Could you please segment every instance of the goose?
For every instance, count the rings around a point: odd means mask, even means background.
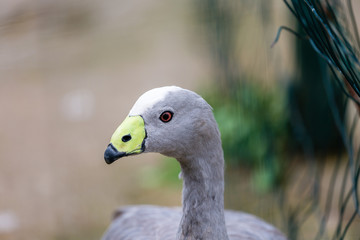
[[[224,159],[219,130],[210,105],[199,95],[192,91],[174,86],[166,86],[147,91],[137,100],[125,119],[113,134],[104,154],[104,159],[108,165],[120,158],[147,152],[156,152],[176,159],[181,167],[181,177],[183,181],[182,202],[182,208],[177,208],[143,205],[122,207],[115,212],[112,222],[102,237],[103,240],[256,240],[286,240],[285,236],[273,226],[250,214],[228,210],[224,211]]]

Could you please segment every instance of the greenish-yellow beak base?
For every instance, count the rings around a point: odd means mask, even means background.
[[[105,161],[109,164],[122,157],[130,155],[142,153],[145,149],[145,144],[146,133],[144,121],[141,116],[128,116],[116,130],[112,136],[109,145],[106,150],[104,154]]]

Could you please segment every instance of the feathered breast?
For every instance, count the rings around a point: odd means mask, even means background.
[[[121,208],[116,211],[114,220],[105,234],[102,240],[175,240],[177,233],[179,224],[182,216],[182,212],[181,208],[175,208],[141,205],[143,206],[130,206]],[[253,215],[234,211],[225,211],[225,217],[227,230],[230,240],[285,240],[286,238],[274,227]]]

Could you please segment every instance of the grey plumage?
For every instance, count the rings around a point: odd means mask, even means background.
[[[118,216],[113,221],[104,239],[111,240],[174,240],[176,235],[182,214],[182,210],[180,207],[174,208],[140,205],[138,206],[129,206],[121,208],[114,213]],[[285,239],[277,229],[258,218],[250,214],[226,210],[225,213],[226,226],[228,233],[229,239],[234,240],[261,240],[265,239],[270,240],[280,240]]]
[[[177,159],[181,166],[183,182],[182,210],[178,208],[166,208],[151,206],[138,206],[123,208],[117,211],[116,216],[102,240],[168,240],[241,240],[281,240],[286,239],[276,228],[249,214],[231,211],[224,211],[224,162],[219,131],[210,106],[206,102],[206,101],[194,92],[176,87],[165,87],[151,90],[140,97],[130,112],[129,116],[141,116],[144,120],[146,132],[146,137],[143,143],[145,152],[157,152]],[[173,112],[173,118],[168,122],[159,121],[159,116],[165,111]]]

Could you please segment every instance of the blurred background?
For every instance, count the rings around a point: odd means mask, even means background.
[[[142,93],[154,87],[176,85],[196,91],[212,105],[221,131],[227,164],[225,202],[227,208],[250,212],[272,223],[294,239],[327,239],[341,225],[350,226],[345,239],[359,239],[360,215],[353,216],[354,209],[359,210],[355,200],[338,212],[339,201],[328,201],[343,196],[351,180],[343,140],[332,117],[332,108],[338,109],[341,121],[345,124],[351,114],[357,115],[354,106],[347,107],[344,95],[338,88],[329,104],[322,79],[332,78],[325,63],[306,41],[302,41],[284,32],[275,46],[271,48],[279,27],[286,24],[301,33],[301,28],[283,1],[270,0],[182,1],[148,0],[124,1],[118,0],[98,1],[2,0],[0,12],[0,239],[72,240],[99,239],[111,221],[112,211],[122,205],[133,204],[180,205],[182,184],[178,177],[180,169],[176,161],[157,154],[146,154],[123,159],[109,166],[103,161],[103,153],[113,132],[125,117],[133,104]],[[355,146],[357,133],[355,128],[348,127]],[[360,12],[360,3],[354,0],[354,13]],[[334,169],[342,169],[340,173],[334,175]]]

